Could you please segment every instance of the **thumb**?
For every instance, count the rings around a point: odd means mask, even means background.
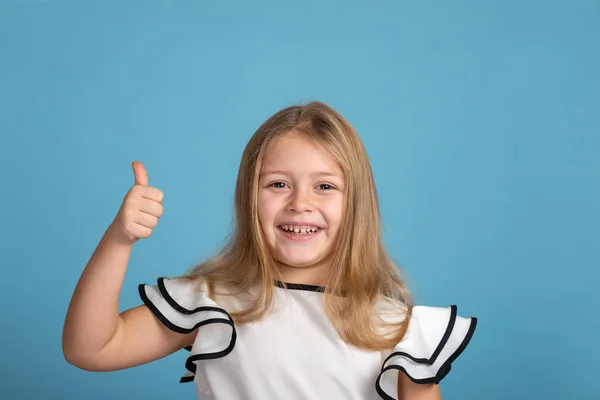
[[[144,166],[141,162],[137,161],[132,162],[132,168],[134,173],[135,183],[135,185],[140,185],[147,186],[148,184],[148,175],[146,170]]]

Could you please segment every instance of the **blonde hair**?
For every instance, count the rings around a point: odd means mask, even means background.
[[[235,228],[227,243],[218,255],[192,269],[186,276],[190,279],[204,279],[211,288],[228,287],[233,295],[259,288],[246,309],[229,312],[237,322],[247,322],[262,318],[270,312],[274,293],[274,281],[280,279],[276,263],[267,246],[258,218],[257,205],[259,177],[263,159],[269,147],[277,137],[292,131],[304,134],[323,146],[342,167],[346,184],[343,220],[324,291],[326,314],[344,341],[359,348],[374,350],[391,349],[405,334],[412,307],[411,296],[397,266],[387,255],[382,239],[378,198],[369,160],[362,141],[350,123],[332,108],[322,102],[311,102],[282,109],[263,123],[250,139],[242,155],[235,192]],[[377,315],[376,306],[382,298],[392,302],[404,318],[376,323]],[[381,323],[387,327],[385,335],[380,331]]]

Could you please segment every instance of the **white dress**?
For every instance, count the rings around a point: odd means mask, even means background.
[[[246,324],[234,324],[227,311],[239,305],[230,296],[209,298],[205,284],[179,279],[158,278],[157,285],[139,285],[140,297],[162,323],[175,332],[189,333],[200,327],[193,345],[185,349],[191,352],[185,364],[187,371],[179,382],[195,382],[198,400],[366,400],[397,399],[398,371],[402,371],[413,381],[419,383],[437,383],[449,372],[451,363],[465,349],[475,330],[477,319],[458,316],[456,306],[445,308],[422,306],[414,306],[406,336],[394,348],[387,351],[367,351],[354,348],[340,339],[333,326],[323,312],[323,294],[318,286],[293,284],[284,289],[280,283],[275,284],[275,309],[266,319]]]

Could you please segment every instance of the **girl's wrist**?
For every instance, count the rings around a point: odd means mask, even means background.
[[[128,250],[130,250],[134,243],[123,239],[116,231],[115,233],[115,228],[113,224],[111,224],[105,233],[105,239],[109,245],[114,246]]]

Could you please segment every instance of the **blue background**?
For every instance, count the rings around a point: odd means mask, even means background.
[[[81,271],[133,182],[130,162],[139,158],[149,170],[150,184],[165,191],[165,213],[152,238],[135,246],[122,296],[123,309],[139,304],[137,283],[153,283],[158,276],[180,274],[218,249],[230,225],[234,184],[239,158],[248,138],[264,119],[283,107],[312,98],[328,102],[348,118],[362,136],[370,154],[380,194],[386,242],[393,257],[404,267],[418,303],[433,305],[457,304],[461,315],[481,318],[475,337],[442,384],[443,399],[600,399],[599,298],[600,156],[600,3],[596,1],[418,1],[396,0],[112,1],[4,0],[0,6],[0,151],[1,195],[2,341],[0,397],[10,399],[124,399],[195,398],[193,384],[179,385],[185,353],[178,353],[149,365],[111,373],[87,373],[67,364],[61,356],[61,330],[68,302]]]

